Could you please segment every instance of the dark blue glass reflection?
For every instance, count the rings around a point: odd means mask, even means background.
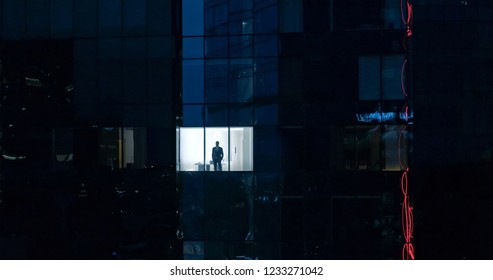
[[[184,105],[183,108],[183,126],[203,126],[204,124],[204,120],[203,122],[204,116],[203,105]]]
[[[254,166],[256,171],[265,172],[273,171],[277,171],[280,169],[281,157],[279,145],[280,141],[279,136],[277,131],[270,128],[257,127],[255,130],[254,139]]]
[[[72,1],[56,0],[51,0],[51,26],[52,34],[57,35],[62,33],[71,36],[72,34],[73,9]]]
[[[205,13],[205,33],[209,35],[227,35],[228,31],[228,4],[227,0],[205,0],[205,7],[204,5],[205,10],[204,15]],[[196,2],[192,0],[187,0],[189,1]]]
[[[182,5],[182,14],[183,18],[182,25],[182,32],[184,36],[195,36],[204,34],[204,1],[188,0],[183,0]]]
[[[255,96],[272,96],[277,95],[278,91],[278,60],[276,56],[272,58],[259,58],[255,59],[256,63],[255,80]]]
[[[203,60],[183,60],[182,90],[183,98],[183,103],[203,103],[204,99],[203,92],[204,94],[204,69]]]
[[[276,33],[278,24],[277,0],[254,0],[254,31],[256,34],[265,33]]]
[[[279,17],[280,27],[279,25],[280,32],[303,32],[303,0],[284,0],[279,2]]]
[[[219,37],[216,36],[212,37],[206,37],[205,40],[205,57],[208,58],[224,58],[228,57],[228,47],[229,49],[228,42],[228,38],[227,36],[223,36]]]
[[[229,38],[230,52],[230,57],[252,57],[253,55],[252,50],[253,52],[252,43],[252,36],[248,35],[245,35],[241,36],[230,36]]]
[[[253,30],[253,6],[251,0],[230,0],[229,9],[229,17],[230,31],[229,29],[230,34],[251,34]]]
[[[146,6],[147,1],[137,0],[127,0],[122,2],[124,6],[123,9],[124,25],[126,28],[137,27],[143,27],[147,24],[147,20],[146,16],[147,14],[147,4]]]
[[[126,59],[131,59],[135,58],[144,59],[146,56],[146,40],[143,38],[137,38],[134,37],[130,38],[125,38],[123,42],[123,57]]]
[[[258,125],[276,125],[278,122],[278,108],[277,104],[267,104],[265,105],[256,105],[255,108],[255,124]]]
[[[228,102],[228,60],[217,60],[206,60],[205,83],[205,99],[207,103]]]
[[[101,35],[116,35],[120,33],[122,20],[121,19],[121,11],[122,7],[120,1],[106,0],[99,0],[99,23],[100,27],[99,29]]]
[[[263,56],[277,56],[278,52],[278,36],[276,35],[257,35],[259,36],[255,36],[255,47],[254,52],[256,57]]]
[[[190,38],[183,38],[183,58],[202,58],[203,56],[203,37],[194,37]]]
[[[253,102],[253,59],[230,59],[229,78],[229,84],[230,102]]]
[[[206,108],[205,120],[207,126],[227,126],[228,120],[228,109],[227,105],[219,104],[221,105],[207,105]]]
[[[122,48],[122,42],[121,38],[103,38],[99,40],[99,57],[102,59],[117,59],[121,58]]]
[[[382,57],[382,96],[384,100],[400,100],[404,99],[404,95],[402,91],[401,82],[401,73],[402,65],[404,61],[404,57],[401,55],[388,55]]]
[[[234,126],[249,126],[253,124],[253,109],[252,105],[244,104],[232,104],[230,105],[229,120],[229,125]]]

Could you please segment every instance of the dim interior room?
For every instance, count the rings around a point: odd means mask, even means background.
[[[212,159],[212,150],[218,140],[219,146],[223,148],[224,156],[222,162],[222,171],[253,171],[253,127],[182,127],[177,129],[177,159],[179,171],[214,171]]]

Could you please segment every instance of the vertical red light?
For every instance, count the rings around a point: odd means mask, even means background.
[[[412,241],[413,237],[414,224],[413,209],[410,200],[408,189],[409,186],[408,175],[410,171],[409,166],[404,166],[401,160],[400,162],[401,168],[403,171],[400,184],[403,197],[402,208],[402,224],[404,240],[405,242],[402,249],[402,259],[407,260],[415,260],[415,249]],[[413,5],[408,0],[401,0],[401,14],[403,22],[406,26],[403,44],[404,49],[409,50],[408,46],[408,41],[413,34],[412,26],[413,20]],[[408,59],[405,59],[402,66],[401,78],[402,90],[406,103],[404,107],[404,111],[406,118],[406,122],[408,122],[409,111],[408,102],[408,92],[406,91],[405,80],[406,67],[408,66]],[[405,125],[401,130],[399,138],[399,161],[400,159],[400,143],[402,139],[402,136],[408,125]],[[406,9],[404,10],[404,1]]]

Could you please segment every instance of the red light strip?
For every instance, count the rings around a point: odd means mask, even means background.
[[[415,248],[412,242],[413,237],[414,225],[413,207],[411,206],[408,190],[409,185],[408,176],[409,170],[410,172],[409,166],[404,166],[401,160],[401,143],[404,132],[407,129],[408,125],[404,125],[400,131],[398,143],[398,151],[400,166],[403,171],[400,184],[401,186],[401,191],[403,195],[402,210],[402,224],[403,234],[405,242],[402,249],[402,259],[407,260],[415,260]],[[413,21],[413,5],[407,0],[401,0],[401,14],[402,20],[406,27],[406,32],[403,41],[403,47],[407,50],[407,39],[413,35],[412,25]],[[406,99],[408,98],[408,94],[406,90],[405,81],[405,71],[408,60],[405,59],[402,66],[401,75],[401,80],[402,92]],[[406,118],[406,122],[408,122],[408,113],[409,109],[407,103],[405,104],[404,110]],[[405,16],[403,1],[406,1],[407,16]]]
[[[404,96],[406,97],[408,96],[407,92],[405,88],[405,70],[407,63],[407,61],[409,60],[405,59],[402,66],[401,73],[401,86]]]

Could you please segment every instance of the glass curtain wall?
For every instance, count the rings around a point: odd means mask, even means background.
[[[224,151],[223,171],[253,171],[254,152],[253,143],[264,141],[254,138],[254,130],[260,127],[266,131],[275,131],[277,126],[278,62],[278,0],[263,1],[253,0],[206,0],[202,1],[184,0],[182,8],[183,17],[182,28],[183,37],[182,68],[182,121],[179,128],[179,151],[176,156],[180,171],[206,171],[211,169],[211,150],[218,140]]]

